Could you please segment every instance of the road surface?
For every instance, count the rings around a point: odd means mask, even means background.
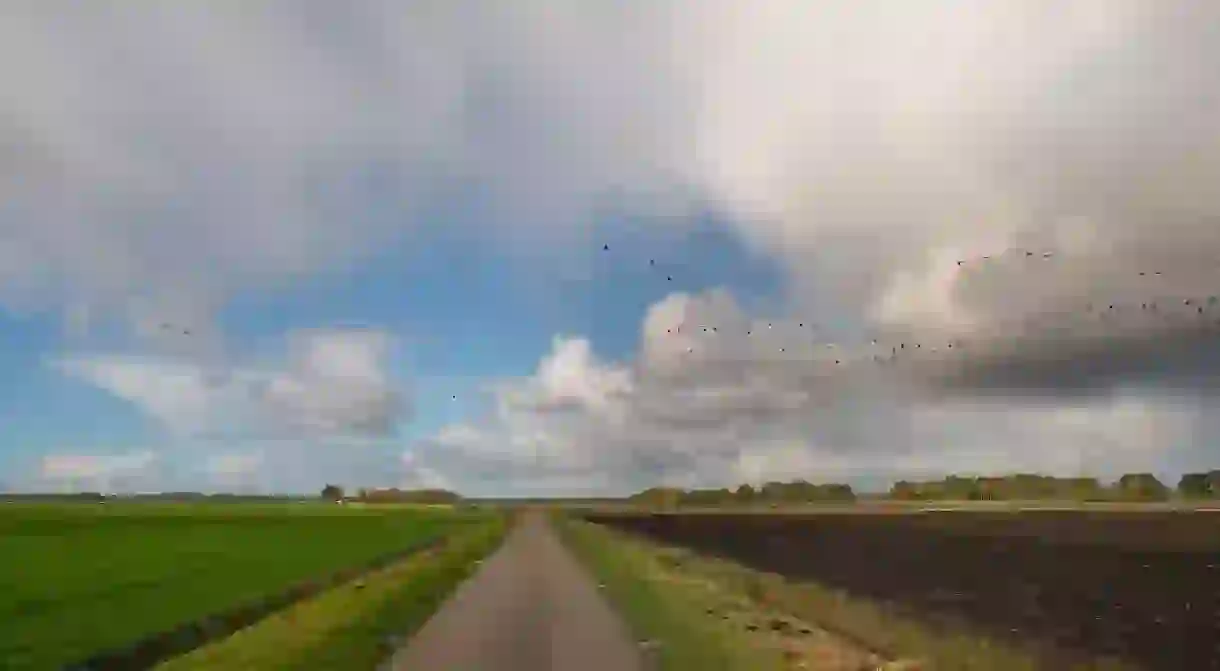
[[[526,512],[500,549],[484,562],[480,570],[457,591],[393,659],[389,667],[397,671],[641,671],[639,648],[627,629],[602,598],[594,582],[559,541],[542,511]]]

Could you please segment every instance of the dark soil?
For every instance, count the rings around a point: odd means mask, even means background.
[[[1220,668],[1220,515],[1204,513],[1046,512],[1020,513],[957,512],[883,515],[633,514],[589,514],[589,520],[737,561],[750,567],[818,583],[893,604],[926,622],[955,622],[1003,638],[1034,644],[1046,651],[1047,668],[1057,668],[1078,655],[1119,657],[1157,671]]]

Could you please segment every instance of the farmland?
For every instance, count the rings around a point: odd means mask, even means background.
[[[817,584],[868,600],[892,605],[898,610],[944,631],[970,629],[994,639],[1036,646],[1048,668],[1064,668],[1081,659],[1112,656],[1152,669],[1214,668],[1220,659],[1220,515],[1184,512],[1115,512],[1045,511],[1013,513],[976,511],[875,514],[671,514],[587,513],[590,521],[737,561],[746,566]]]
[[[282,592],[290,586],[428,544],[481,516],[451,511],[387,507],[352,509],[320,504],[10,504],[0,504],[0,667],[8,669],[56,669],[108,649],[124,647],[143,637]]]

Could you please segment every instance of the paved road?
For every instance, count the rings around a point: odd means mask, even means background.
[[[542,512],[527,512],[503,545],[452,597],[393,659],[392,668],[397,671],[641,671],[638,648],[623,623],[616,617],[582,568],[559,541]]]

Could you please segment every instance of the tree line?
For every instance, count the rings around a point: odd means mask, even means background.
[[[1183,474],[1174,489],[1163,483],[1151,473],[1129,473],[1108,484],[1094,477],[1061,477],[1024,473],[981,477],[950,475],[942,479],[922,481],[901,480],[893,484],[887,493],[873,498],[907,501],[959,500],[967,501],[1043,500],[1155,502],[1177,498],[1193,500],[1220,499],[1220,469],[1206,472]],[[628,502],[649,507],[669,508],[685,506],[703,506],[811,503],[839,503],[856,501],[857,495],[848,484],[815,484],[800,479],[787,482],[769,482],[758,487],[745,483],[734,488],[690,489],[671,487],[652,487],[628,497]]]
[[[456,504],[462,502],[462,496],[450,491],[441,489],[424,489],[406,490],[395,488],[360,488],[354,496],[347,496],[343,487],[327,483],[320,494],[323,499],[337,502],[350,501],[369,503],[404,503],[427,504]]]
[[[897,500],[1034,500],[1113,501],[1165,501],[1175,496],[1186,499],[1201,499],[1220,498],[1220,469],[1203,473],[1188,473],[1181,476],[1176,488],[1171,488],[1149,472],[1125,474],[1112,483],[1104,484],[1096,477],[1078,477],[1064,478],[1035,474],[1015,474],[985,477],[967,477],[952,475],[942,479],[918,482],[900,481],[894,484],[889,491],[889,498]]]
[[[628,497],[628,502],[657,507],[698,506],[709,506],[735,504],[746,504],[836,502],[851,502],[857,498],[850,485],[834,483],[830,484],[815,484],[802,480],[794,480],[790,482],[769,482],[758,487],[748,484],[742,484],[733,489],[726,488],[712,489],[686,489],[666,487],[654,487]]]

